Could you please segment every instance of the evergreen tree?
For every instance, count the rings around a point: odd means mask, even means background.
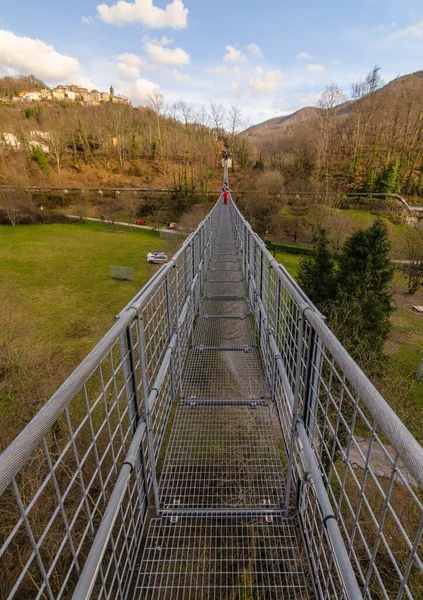
[[[42,149],[38,146],[34,146],[32,149],[32,158],[39,166],[42,171],[47,175],[48,175],[50,169],[48,163],[47,158],[45,154]]]
[[[385,166],[379,181],[379,186],[380,192],[387,193],[399,193],[399,185],[397,180],[399,171],[399,160],[395,160]]]
[[[338,290],[337,304],[333,323],[338,335],[352,354],[359,362],[382,354],[383,346],[389,332],[392,308],[390,288],[393,274],[393,268],[389,257],[390,245],[387,228],[379,218],[368,230],[359,230],[347,239],[341,253],[337,280]]]
[[[300,285],[311,300],[322,312],[330,309],[336,297],[336,281],[334,261],[329,247],[325,229],[320,228],[318,233],[317,242],[315,247],[313,256],[305,258],[300,261],[299,269],[297,278]]]

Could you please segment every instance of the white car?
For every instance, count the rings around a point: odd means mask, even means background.
[[[168,261],[168,257],[164,252],[158,251],[154,251],[156,252],[152,252],[147,255],[147,262],[149,263],[160,264],[167,263]]]

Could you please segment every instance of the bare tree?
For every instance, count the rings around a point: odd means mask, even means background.
[[[160,124],[162,115],[164,108],[164,97],[158,85],[147,97],[147,105],[150,110],[154,112],[156,116],[157,132],[160,149],[160,153],[162,154],[162,141],[161,128]]]
[[[244,125],[244,121],[243,119],[242,112],[239,106],[235,104],[231,104],[229,111],[227,120],[230,137],[230,147],[232,154],[232,167],[234,170],[234,159],[238,152],[238,148],[237,137]]]
[[[325,91],[321,94],[318,104],[319,111],[317,114],[320,129],[317,146],[317,158],[316,165],[318,177],[324,179],[325,185],[325,196],[328,197],[329,193],[331,164],[332,162],[330,154],[330,141],[332,137],[337,115],[338,107],[345,102],[345,95],[337,85],[333,83],[327,87]]]
[[[17,188],[15,189],[5,189],[0,192],[0,207],[4,209],[11,225],[14,226],[18,225],[21,219],[26,216],[31,215],[34,209],[32,198],[30,194],[26,190]]]
[[[218,139],[223,135],[226,110],[222,104],[222,103],[217,104],[213,103],[210,103],[211,118],[215,137]]]

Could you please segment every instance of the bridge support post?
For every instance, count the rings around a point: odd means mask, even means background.
[[[167,274],[165,279],[166,299],[166,306],[168,326],[168,342],[169,344],[174,332],[174,327],[172,305],[171,291],[170,289],[169,274]],[[170,362],[170,373],[171,387],[172,403],[175,399],[176,395],[175,381],[174,364],[173,358],[171,355]],[[177,296],[177,289],[176,294]]]
[[[273,332],[274,337],[276,345],[278,348],[279,340],[279,327],[280,305],[281,283],[279,277],[277,280],[274,311],[275,316]],[[276,389],[276,377],[277,365],[276,360],[273,360],[271,384],[271,398],[272,402],[275,402]]]
[[[304,424],[311,440],[313,439],[318,400],[320,388],[323,359],[322,348],[322,343],[315,330],[311,327],[308,348],[308,357],[306,371],[305,388],[306,392],[302,416]]]
[[[295,385],[293,397],[292,420],[290,443],[288,461],[288,468],[285,498],[285,509],[288,510],[290,503],[290,495],[293,482],[293,474],[294,462],[293,457],[295,450],[295,443],[297,435],[298,408],[300,399],[301,385],[302,360],[303,346],[304,318],[304,308],[301,308],[298,322],[297,343],[296,364]]]
[[[141,373],[144,404],[144,409],[143,418],[146,424],[147,440],[149,459],[155,504],[158,514],[160,510],[160,503],[159,490],[157,476],[156,464],[154,444],[150,407],[149,389],[147,372],[146,349],[144,324],[142,317],[138,314],[138,333],[139,343],[140,365]],[[143,455],[141,459],[145,459]]]
[[[179,397],[182,398],[183,397],[182,374],[182,363],[181,340],[181,326],[178,317],[176,322],[177,334],[177,347],[178,373],[177,377],[178,379],[177,388],[179,388]],[[176,306],[176,314],[180,315],[179,287],[179,275],[177,266],[175,263],[174,267],[175,271],[175,278],[176,298],[175,302]]]
[[[132,437],[135,433],[140,417],[140,413],[138,391],[136,378],[133,341],[132,337],[131,326],[128,324],[125,334],[125,338],[121,337],[120,342],[121,354],[123,365],[125,380],[125,385],[128,407],[130,417]]]

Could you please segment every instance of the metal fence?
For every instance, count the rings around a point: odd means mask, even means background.
[[[196,314],[201,313],[200,294],[203,289],[203,309],[209,301],[207,294],[219,295],[222,283],[219,269],[229,268],[214,257],[213,278],[206,281],[204,275],[212,255],[212,244],[221,209],[218,204],[177,253],[122,311],[116,324],[3,454],[0,459],[1,536],[0,547],[0,589],[3,598],[126,598],[130,595],[149,504],[161,509],[166,501],[159,492],[156,467],[174,401],[179,398],[182,406],[190,400],[190,365],[187,359]],[[268,527],[255,523],[262,538],[278,546],[261,549],[275,569],[268,593],[263,582],[260,598],[276,598],[283,577],[277,557],[287,551],[279,536],[276,522],[283,521],[292,529],[292,516],[297,514],[317,598],[360,599],[421,598],[423,593],[422,559],[423,505],[423,450],[329,330],[322,317],[288,273],[274,259],[232,202],[229,212],[248,289],[248,305],[254,315],[256,332],[231,330],[231,340],[256,338],[265,375],[282,434],[285,458],[284,477],[270,474],[284,489],[273,493],[274,503],[281,503]],[[231,565],[243,553],[254,533],[251,524],[246,523],[241,537],[237,517],[231,513],[211,526],[210,549],[216,544],[216,526],[230,533],[225,551]],[[196,327],[193,344],[201,346],[218,334],[215,329]],[[157,538],[160,544],[171,534],[167,521],[155,523]],[[237,298],[240,281],[235,280],[224,289],[228,305]],[[200,409],[203,416],[195,426],[195,431],[203,430],[210,411],[210,402]],[[180,549],[178,536],[167,547],[166,562]],[[213,374],[225,398],[230,399],[223,380]],[[204,536],[204,531],[194,519],[188,527]],[[178,449],[190,445],[190,440],[176,437]],[[188,490],[188,498],[196,507],[201,500]],[[195,551],[195,538],[190,537],[188,553]],[[271,431],[271,421],[262,421],[261,429]],[[242,411],[235,397],[231,413]],[[260,398],[261,391],[251,390],[249,398]],[[224,426],[225,414],[212,413]],[[164,476],[162,491],[173,486]],[[188,511],[176,527],[190,519]],[[251,497],[252,508],[261,500]],[[148,549],[154,555],[157,546]],[[277,458],[272,463],[279,469]]]
[[[131,576],[137,555],[151,488],[157,496],[155,469],[172,403],[180,385],[182,368],[203,281],[203,273],[210,256],[210,246],[217,213],[215,208],[187,240],[169,263],[164,265],[122,312],[114,326],[26,427],[0,458],[0,594],[2,598],[47,598],[51,599],[70,598],[78,583],[78,597],[87,597],[92,591],[98,598],[127,598]]]
[[[264,367],[277,409],[285,447],[289,460],[286,502],[297,509],[318,598],[423,598],[423,450],[329,329],[322,317],[289,274],[275,261],[233,203],[232,212],[243,257],[244,271],[248,284],[250,302],[254,309]]]

